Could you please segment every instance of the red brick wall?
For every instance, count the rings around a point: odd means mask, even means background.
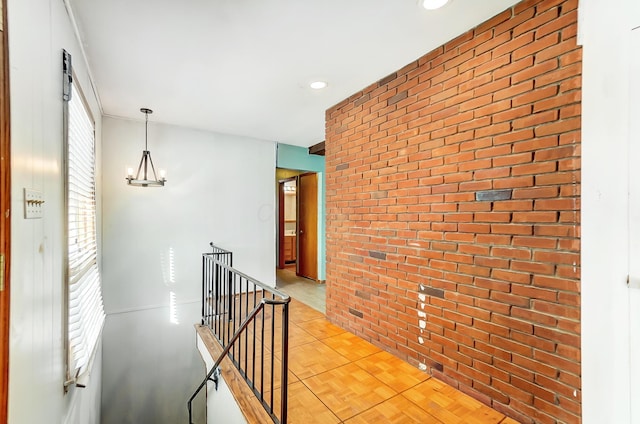
[[[327,313],[331,321],[396,354],[489,405],[523,422],[580,422],[581,404],[580,395],[580,175],[581,49],[576,45],[577,1],[541,0],[524,1],[329,109],[326,116],[327,224]]]

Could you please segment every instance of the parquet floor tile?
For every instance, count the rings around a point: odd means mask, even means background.
[[[443,422],[432,416],[409,400],[401,395],[396,396],[370,409],[343,422],[346,424],[369,424],[374,423],[397,424],[443,424]]]
[[[394,390],[377,379],[354,363],[351,363],[301,381],[339,418],[345,420],[391,398],[397,394]]]
[[[289,348],[290,350],[295,347],[300,345],[317,341],[317,338],[306,332],[303,328],[296,324],[290,322],[289,327]],[[274,343],[274,351],[277,357],[281,358],[282,342],[280,334],[281,329],[276,329],[277,333]],[[271,329],[265,329],[264,338],[269,344],[271,341]],[[262,340],[262,333],[258,332],[256,336],[256,340]],[[269,350],[272,347],[268,346]],[[253,336],[252,332],[249,333]]]
[[[323,339],[341,334],[345,332],[345,330],[331,323],[324,318],[319,318],[321,319],[316,319],[298,323],[296,324],[299,326],[305,331],[318,339]]]
[[[299,323],[311,320],[318,319],[325,319],[325,316],[320,312],[294,299],[292,299],[289,306],[289,314],[290,322],[295,323]]]
[[[402,392],[430,378],[428,374],[416,368],[387,352],[382,351],[357,361],[356,364],[384,383],[388,385],[398,392]]]
[[[304,344],[290,349],[289,354],[289,369],[301,380],[321,373],[345,364],[350,361],[320,341],[315,342]]]
[[[310,334],[306,331],[300,326],[294,323],[290,323],[289,328],[289,349],[305,344],[313,342],[317,340],[314,336]],[[281,344],[279,339],[276,345],[276,353],[280,355],[281,348]]]
[[[351,361],[355,361],[377,353],[382,351],[379,348],[351,333],[347,332],[340,333],[341,334],[323,339],[321,341]]]
[[[325,405],[301,382],[297,382],[289,384],[288,395],[288,424],[338,424],[343,422],[333,414],[329,408]],[[278,391],[274,402],[275,410],[280,410],[280,392]]]
[[[270,355],[267,355],[264,360],[261,356],[256,356],[256,358],[249,358],[246,363],[246,369],[244,361],[241,363],[242,369],[251,380],[254,381],[255,386],[258,390],[267,393],[271,388],[272,371],[275,373],[273,377],[273,387],[278,389],[281,385],[281,362],[278,358],[274,358],[273,369],[270,360]],[[300,381],[290,369],[287,376],[289,383]]]
[[[504,419],[504,415],[494,410],[457,390],[443,382],[435,378],[431,378],[404,392],[403,395],[435,417],[448,424],[455,424],[460,423],[468,424],[472,423],[495,424],[499,423]]]
[[[512,419],[508,417],[507,417],[502,421],[501,420],[500,424],[520,424],[519,422]]]

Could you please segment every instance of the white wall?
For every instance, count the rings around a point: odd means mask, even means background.
[[[211,424],[215,423],[236,424],[246,424],[247,421],[225,380],[223,376],[219,376],[217,388],[215,382],[208,380],[206,388],[202,389],[200,397],[206,393],[206,423]],[[218,358],[212,358],[204,342],[198,334],[197,336],[197,347],[208,374]],[[221,369],[225,366],[220,366]]]
[[[72,389],[67,395],[63,393],[64,369],[63,336],[63,256],[65,241],[63,234],[64,213],[63,206],[63,144],[62,133],[63,103],[61,97],[61,57],[63,48],[72,54],[77,81],[84,91],[96,120],[98,156],[100,161],[100,112],[92,92],[83,60],[62,0],[8,0],[8,8],[11,113],[12,227],[9,418],[9,423],[98,423],[101,379],[99,354],[87,389]],[[23,219],[23,191],[25,187],[42,191],[44,195],[44,218],[36,220]]]
[[[637,211],[630,210],[630,196],[638,198],[640,188],[636,182],[629,184],[636,172],[640,158],[637,148],[631,149],[640,142],[636,126],[635,133],[630,133],[630,123],[639,120],[637,103],[640,96],[638,88],[639,71],[630,72],[631,58],[640,54],[640,44],[631,47],[632,28],[640,25],[637,0],[582,0],[580,4],[580,33],[583,44],[583,74],[582,247],[582,326],[583,420],[584,424],[599,423],[640,423],[638,394],[640,381],[637,366],[640,359],[640,335],[637,331],[640,326],[640,298],[636,289],[629,289],[626,282],[631,267],[638,264],[640,252],[632,250],[640,235],[638,231]],[[629,120],[632,104],[636,112]],[[630,86],[635,86],[635,92],[630,94]]]
[[[630,72],[631,128],[629,144],[630,150],[628,159],[630,174],[630,205],[629,210],[630,234],[629,268],[630,282],[629,303],[630,325],[630,380],[631,386],[630,399],[640,400],[640,166],[637,166],[640,162],[640,2],[636,2],[633,24],[634,29],[631,36],[631,51],[635,53],[631,59],[632,63]],[[640,401],[631,401],[631,422],[640,423]]]
[[[168,181],[164,188],[128,187],[124,179],[127,166],[137,166],[144,144],[144,122],[104,117],[103,122],[104,153],[103,158],[103,289],[107,319],[104,338],[104,353],[102,415],[104,424],[138,422],[157,406],[162,405],[166,414],[154,417],[154,423],[186,422],[186,401],[204,375],[203,365],[196,350],[194,324],[200,320],[201,253],[209,250],[209,241],[234,252],[234,267],[272,286],[275,282],[275,144],[270,142],[212,133],[154,123],[152,114],[149,126],[149,146],[155,166],[166,169]],[[170,295],[177,305],[177,324],[171,323]]]

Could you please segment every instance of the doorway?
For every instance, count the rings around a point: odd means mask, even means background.
[[[282,169],[278,168],[276,172],[278,201],[277,241],[278,239],[276,279],[277,287],[294,298],[324,313],[326,293],[324,284],[318,284],[318,175],[312,172]]]
[[[298,228],[297,221],[297,177],[279,181],[279,213],[278,238],[279,242],[278,257],[278,269],[290,269],[297,274],[297,256],[298,252],[297,243],[297,232]]]
[[[317,177],[316,173],[300,172],[297,175],[278,180],[278,269],[287,269],[294,271],[296,275],[316,281],[318,276],[318,228],[318,204]]]

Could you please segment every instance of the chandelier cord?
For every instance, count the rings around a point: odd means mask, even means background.
[[[148,112],[145,111],[145,151],[148,151]]]

